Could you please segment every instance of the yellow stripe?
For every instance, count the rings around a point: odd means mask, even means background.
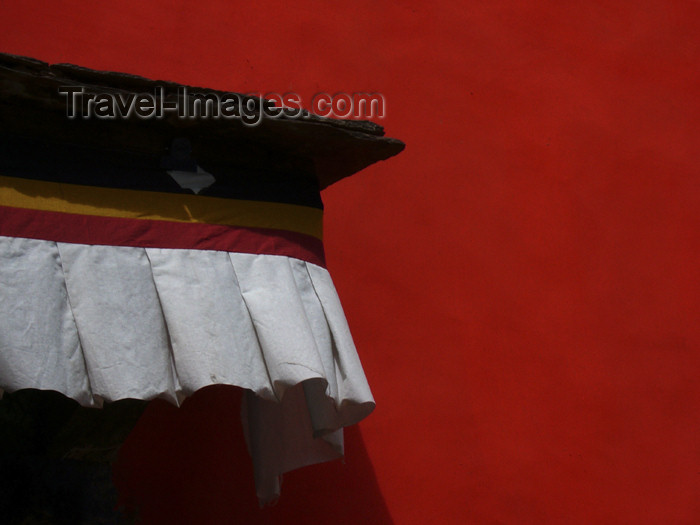
[[[0,176],[0,205],[12,207],[97,216],[171,221],[176,222],[200,223],[287,230],[322,238],[322,211],[314,208],[290,204],[240,200],[183,194],[106,188]]]

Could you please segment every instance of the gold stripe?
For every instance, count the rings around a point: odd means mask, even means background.
[[[226,225],[256,228],[267,228],[294,231],[322,239],[322,210],[314,208],[290,204],[230,199],[184,194],[106,188],[0,176],[0,205],[19,208],[107,217],[114,217]]]

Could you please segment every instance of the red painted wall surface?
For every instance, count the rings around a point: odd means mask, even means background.
[[[281,501],[275,508],[258,510],[232,392],[204,391],[179,410],[156,402],[124,447],[117,480],[126,501],[141,508],[143,523],[554,524],[700,524],[698,395],[700,143],[700,4],[691,0],[430,2],[242,3],[227,0],[86,2],[1,0],[0,5],[0,51],[236,91],[296,91],[307,99],[319,91],[380,91],[387,99],[386,131],[408,143],[405,152],[325,191],[327,251],[330,265],[379,406],[375,413],[348,434],[346,462],[307,468],[286,476]]]

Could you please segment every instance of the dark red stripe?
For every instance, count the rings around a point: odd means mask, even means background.
[[[83,244],[212,250],[257,254],[280,255],[292,257],[325,267],[325,260],[322,241],[314,237],[290,231],[203,224],[92,216],[0,206],[0,235]]]

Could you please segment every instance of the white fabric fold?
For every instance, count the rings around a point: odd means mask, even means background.
[[[94,401],[80,341],[68,297],[60,256],[56,244],[38,240],[0,237],[0,324],[0,388],[11,391],[29,387],[59,391],[85,405],[91,405]]]
[[[327,269],[290,257],[200,250],[94,246],[0,236],[0,391],[33,388],[59,391],[86,406],[99,406],[104,400],[164,398],[175,404],[199,389],[214,384],[234,385],[248,390],[242,409],[243,422],[254,466],[257,491],[262,504],[278,498],[281,474],[299,467],[342,456],[342,427],[358,422],[372,411],[375,406],[336,292]]]

